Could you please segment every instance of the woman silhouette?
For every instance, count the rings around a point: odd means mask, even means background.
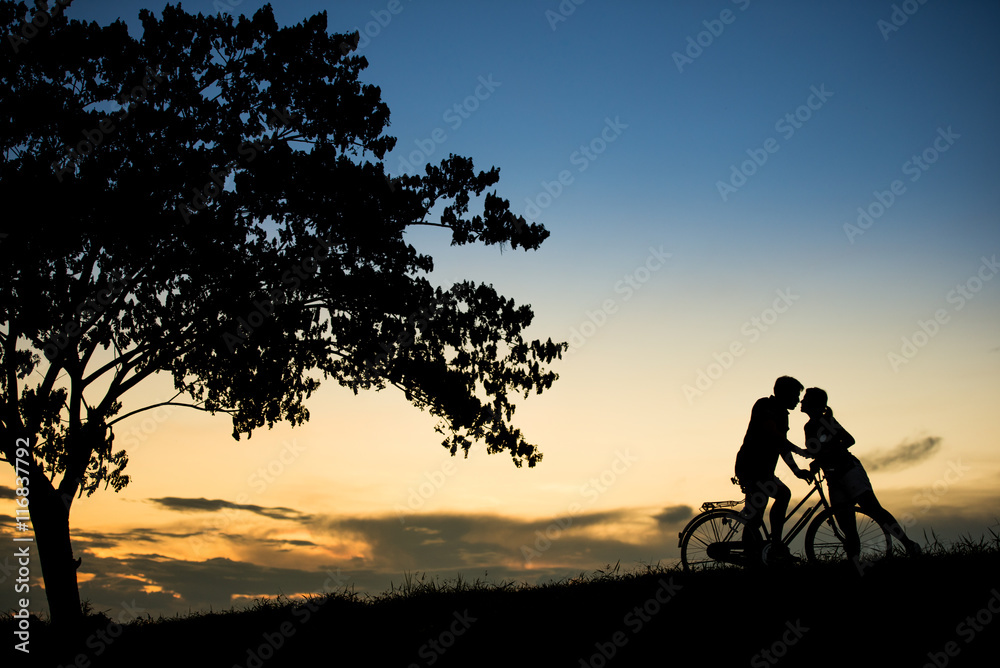
[[[846,549],[849,560],[856,563],[860,553],[860,540],[857,529],[854,508],[855,504],[901,542],[910,556],[919,555],[922,549],[916,542],[906,536],[905,532],[891,513],[881,506],[872,488],[866,472],[861,462],[847,450],[856,440],[834,419],[832,411],[827,404],[828,398],[824,390],[815,387],[807,389],[801,403],[801,410],[810,417],[805,426],[806,451],[814,458],[813,470],[817,466],[823,470],[827,480],[831,502],[837,522],[846,535]]]

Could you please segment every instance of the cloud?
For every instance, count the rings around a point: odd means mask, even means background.
[[[328,582],[326,590],[342,589],[350,581],[345,577],[330,578],[330,572],[290,568],[278,568],[250,562],[218,557],[200,561],[170,558],[159,554],[133,554],[122,557],[100,557],[86,553],[81,571],[94,576],[81,585],[81,595],[94,601],[97,607],[108,607],[133,600],[155,615],[234,608],[237,598],[317,593],[324,590],[324,582]]]
[[[456,576],[491,581],[540,582],[572,578],[610,564],[671,563],[676,557],[676,540],[662,540],[647,509],[610,510],[555,518],[525,519],[485,514],[433,513],[408,515],[403,523],[397,514],[373,517],[313,516],[286,508],[279,513],[284,522],[269,530],[266,525],[256,525],[243,532],[210,531],[211,544],[227,554],[200,560],[179,554],[177,546],[188,546],[192,537],[206,532],[141,528],[115,533],[73,532],[74,553],[81,558],[81,596],[113,617],[129,603],[157,616],[241,607],[254,597],[301,594],[350,588],[377,594],[399,586],[406,576],[435,580],[454,580]],[[212,511],[238,507],[225,501],[157,499],[158,505],[182,511]],[[637,538],[629,528],[638,524],[648,527],[649,541],[627,542]],[[12,605],[6,591],[0,589],[0,610]],[[521,546],[537,551],[538,555],[526,561]],[[10,531],[0,526],[0,540]]]
[[[92,549],[104,549],[113,548],[123,544],[128,545],[139,543],[147,543],[152,544],[159,543],[166,539],[185,539],[200,535],[200,532],[176,532],[144,528],[135,528],[125,532],[110,533],[106,532],[100,533],[80,531],[72,531],[73,542],[79,541]]]
[[[242,534],[220,533],[220,537],[232,543],[245,544],[252,543],[255,547],[272,548],[282,551],[288,551],[294,547],[322,547],[315,542],[301,539],[283,539],[263,538]]]
[[[687,505],[678,505],[664,508],[661,512],[652,517],[657,521],[661,528],[667,528],[667,527],[685,522],[694,515],[693,508]]]
[[[229,501],[218,499],[167,497],[150,499],[148,500],[171,510],[186,512],[219,512],[227,509],[244,510],[277,520],[304,521],[308,520],[310,516],[290,508],[278,507],[268,508],[251,504],[237,504]]]
[[[875,471],[898,470],[915,464],[928,458],[939,450],[942,439],[936,436],[926,437],[926,438],[902,444],[886,452],[877,451],[868,455],[863,458],[864,465],[868,471]]]
[[[182,524],[175,528],[138,528],[115,533],[73,532],[75,556],[81,556],[81,596],[114,618],[129,605],[143,608],[154,617],[245,606],[254,597],[351,590],[379,594],[399,585],[408,577],[453,581],[459,575],[469,580],[541,583],[570,579],[620,561],[624,570],[658,562],[668,567],[678,560],[677,536],[663,528],[683,521],[694,511],[686,505],[658,508],[628,508],[551,518],[517,518],[486,514],[414,513],[401,520],[396,514],[366,517],[311,515],[285,508],[280,523],[259,522],[240,531],[211,531],[211,558],[200,559],[177,548],[190,545],[194,532]],[[879,498],[901,521],[912,516],[906,532],[923,543],[924,531],[950,541],[965,533],[977,537],[996,524],[1000,497],[992,484],[975,488],[956,483],[944,491],[934,487],[891,491]],[[16,566],[13,558],[0,556],[0,611],[14,609],[14,592],[8,581]],[[14,529],[0,525],[0,542],[11,540]],[[44,596],[39,593],[39,610],[45,611]]]
[[[377,570],[415,570],[451,573],[481,569],[493,574],[502,569],[534,581],[543,574],[566,577],[618,562],[629,564],[669,562],[677,557],[676,538],[664,537],[651,517],[647,508],[602,511],[548,518],[526,519],[486,514],[431,513],[407,515],[403,524],[394,516],[368,517],[320,517],[309,529],[316,542],[324,542],[319,536],[326,534],[330,540],[361,546],[358,564]]]

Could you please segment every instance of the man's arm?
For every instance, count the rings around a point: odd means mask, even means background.
[[[794,460],[789,449],[783,449],[780,453],[781,457],[797,477],[804,480],[811,480],[812,477],[810,473],[800,468]]]
[[[808,450],[803,448],[800,448],[791,442],[786,439],[787,445],[789,450],[800,456],[808,458],[813,458],[815,455]]]
[[[794,451],[798,454],[803,455],[804,450],[795,446],[792,442],[788,440],[786,434],[780,433],[776,423],[773,419],[769,419],[764,423],[765,429],[774,442],[777,442],[780,456],[797,477],[804,480],[812,480],[810,473],[800,468],[792,457],[791,452]]]

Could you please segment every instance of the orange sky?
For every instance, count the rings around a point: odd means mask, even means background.
[[[453,153],[501,169],[498,193],[553,233],[536,253],[477,247],[451,248],[447,234],[430,228],[408,233],[407,241],[435,258],[434,284],[467,279],[487,283],[537,314],[526,337],[571,342],[552,389],[517,403],[514,422],[545,455],[538,467],[517,469],[506,455],[487,456],[479,443],[467,459],[447,456],[431,419],[394,391],[356,395],[329,383],[311,398],[309,424],[294,430],[284,425],[235,443],[229,419],[180,408],[136,415],[115,429],[130,455],[128,488],[77,500],[70,516],[83,596],[112,614],[131,601],[155,614],[225,608],[257,596],[313,592],[336,585],[380,592],[410,573],[537,581],[601,568],[677,561],[677,533],[703,502],[739,496],[729,480],[752,406],[782,374],[825,389],[839,421],[854,435],[878,497],[917,536],[982,535],[1000,519],[1000,453],[996,425],[1000,370],[1000,228],[997,224],[1000,70],[996,8],[962,3],[926,3],[905,27],[886,38],[876,27],[888,7],[856,0],[837,3],[738,3],[738,20],[698,59],[679,72],[671,55],[719,14],[696,3],[649,3],[641,15],[613,3],[587,3],[554,28],[535,3],[409,3],[363,49],[371,65],[360,78],[380,86],[399,145],[385,160],[391,174],[438,130],[429,162]],[[302,3],[292,0],[274,7],[282,26],[328,8],[331,31],[363,26],[385,2]],[[73,16],[108,23],[122,15],[136,36],[139,2],[74,3]],[[717,187],[776,137],[781,146],[724,200]],[[155,378],[126,397],[123,413],[173,396],[171,379]],[[907,188],[858,235],[846,235],[845,228],[903,178]],[[824,84],[834,95],[790,136],[779,129]],[[455,127],[441,113],[469,101],[484,76],[501,84]],[[0,556],[0,610],[13,607],[11,556]],[[13,518],[13,471],[0,474],[0,507]],[[941,131],[959,135],[945,151],[928,154]],[[804,416],[794,412],[789,437],[801,445]],[[807,488],[778,465],[796,500]],[[935,158],[910,181],[914,155]],[[253,13],[263,2],[245,0],[231,11]],[[602,134],[609,121],[624,126],[611,142]],[[11,545],[11,522],[4,522],[0,539]],[[616,45],[595,50],[595,34]]]

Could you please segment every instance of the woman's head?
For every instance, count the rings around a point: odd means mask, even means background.
[[[809,415],[821,415],[827,408],[828,395],[825,391],[816,387],[806,389],[801,404],[801,411]]]

